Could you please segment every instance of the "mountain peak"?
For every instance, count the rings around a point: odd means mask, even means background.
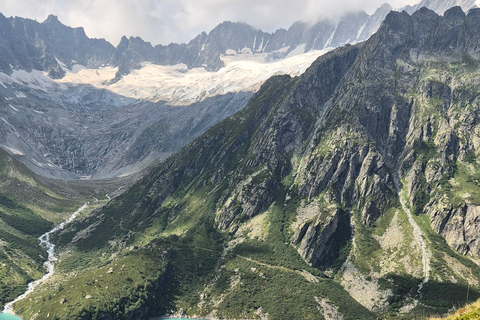
[[[392,10],[392,6],[388,3],[386,2],[380,6],[377,10],[386,10],[384,9]]]
[[[480,8],[473,8],[469,10],[467,15],[468,17],[472,17],[479,18],[480,16]]]
[[[242,22],[238,22],[224,21],[215,27],[211,32],[215,33],[221,30],[224,31],[230,31],[238,29],[243,29],[243,30],[247,29],[249,31],[259,31],[256,28],[246,23]]]
[[[455,6],[448,10],[444,13],[444,18],[450,21],[457,20],[462,20],[464,19],[466,15],[460,6]]]
[[[405,11],[399,12],[395,11],[391,11],[385,18],[385,19],[382,24],[382,27],[394,30],[397,30],[404,29],[400,26],[407,24],[411,16]]]
[[[58,20],[58,16],[52,14],[51,13],[43,23],[60,23],[59,18]]]

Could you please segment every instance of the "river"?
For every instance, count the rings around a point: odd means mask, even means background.
[[[26,291],[21,295],[14,300],[4,305],[3,313],[0,313],[0,320],[11,320],[20,319],[20,318],[13,316],[13,305],[17,302],[25,298],[29,294],[38,286],[43,283],[48,279],[54,274],[54,262],[58,260],[55,256],[55,245],[50,242],[50,236],[54,233],[60,230],[64,229],[65,226],[73,221],[82,211],[86,209],[88,202],[78,209],[67,219],[63,222],[59,224],[51,230],[43,234],[38,238],[40,242],[40,246],[47,251],[48,257],[47,261],[43,264],[47,272],[43,277],[35,281],[29,283]]]

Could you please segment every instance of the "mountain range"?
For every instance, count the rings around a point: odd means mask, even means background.
[[[129,190],[56,235],[56,242],[66,251],[58,267],[62,271],[55,280],[15,306],[19,312],[31,318],[33,311],[55,313],[59,318],[80,317],[128,318],[174,312],[189,316],[223,318],[375,319],[379,317],[416,318],[425,313],[444,313],[464,301],[468,286],[469,299],[480,298],[477,236],[478,148],[476,140],[479,89],[477,85],[480,9],[471,10],[467,15],[458,7],[447,10],[443,17],[425,7],[412,14],[396,12],[388,14],[379,31],[365,42],[340,48],[321,56],[301,77],[277,76],[269,79],[241,111],[221,122],[145,176]],[[103,288],[114,286],[112,281],[121,281],[120,289],[108,294]],[[128,291],[123,281],[128,276],[132,282],[132,291]],[[93,284],[74,290],[88,279],[94,279]],[[79,307],[78,303],[88,295],[89,302]],[[123,279],[109,277],[108,269]],[[81,262],[80,257],[93,257],[97,259]]]
[[[55,16],[50,16],[42,23],[27,19],[0,17],[0,69],[2,117],[0,122],[1,146],[37,173],[45,176],[64,179],[106,178],[130,174],[150,165],[157,159],[163,159],[197,137],[212,125],[243,108],[250,97],[268,77],[277,74],[299,75],[319,56],[333,47],[365,40],[376,31],[391,7],[385,4],[370,16],[364,12],[348,14],[336,23],[325,19],[313,25],[297,22],[288,29],[269,34],[243,23],[224,22],[207,34],[203,32],[189,43],[153,46],[137,37],[123,38],[116,48],[104,40],[89,39],[82,28],[71,28],[61,24]],[[446,8],[445,2],[425,1],[415,7],[407,7],[410,12],[425,4],[440,12]],[[461,4],[465,11],[474,6],[474,1],[453,1],[447,5]],[[202,73],[203,68],[212,72]]]
[[[399,12],[384,5],[373,14],[355,13],[336,23],[324,21],[312,26],[298,22],[289,29],[267,34],[241,23],[224,23],[184,45],[152,46],[138,38],[122,39],[117,49],[102,40],[89,40],[81,29],[66,28],[52,15],[42,24],[26,19],[3,17],[3,35],[17,34],[15,40],[0,40],[11,51],[2,52],[0,83],[1,142],[8,153],[0,153],[2,181],[8,181],[0,193],[0,224],[5,232],[1,237],[2,278],[17,280],[4,285],[0,302],[5,303],[26,287],[26,282],[39,277],[44,258],[34,239],[60,221],[66,211],[90,199],[90,210],[51,236],[58,254],[54,275],[13,306],[16,313],[27,319],[144,319],[163,315],[225,319],[417,319],[450,312],[454,308],[480,298],[479,236],[480,201],[479,78],[480,74],[480,12],[473,1],[424,1]],[[250,81],[244,70],[261,70],[265,77]],[[63,37],[79,52],[70,52],[54,42]],[[52,180],[35,176],[27,167],[43,175],[69,181]],[[187,89],[184,74],[195,79]],[[164,79],[157,85],[150,84],[151,79]],[[335,50],[330,47],[349,42]]]

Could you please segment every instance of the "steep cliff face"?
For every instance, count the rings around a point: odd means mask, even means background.
[[[426,8],[412,14],[391,12],[377,33],[364,43],[340,48],[321,57],[301,77],[277,76],[267,81],[244,109],[215,126],[148,174],[130,190],[56,236],[60,245],[70,250],[64,255],[65,281],[67,287],[73,280],[67,272],[77,269],[71,262],[85,255],[98,256],[101,264],[110,264],[127,252],[148,248],[152,243],[175,252],[167,259],[176,267],[172,276],[176,282],[172,310],[182,309],[186,314],[227,318],[310,318],[322,318],[332,308],[345,319],[380,317],[418,317],[427,308],[439,313],[446,312],[455,304],[464,302],[463,295],[468,287],[472,300],[479,296],[480,268],[473,261],[478,253],[478,153],[479,141],[477,136],[479,53],[478,19],[480,10],[472,10],[466,15],[458,8],[452,8],[441,17]],[[46,312],[35,299],[31,308]]]

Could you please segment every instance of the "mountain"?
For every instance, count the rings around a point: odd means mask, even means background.
[[[267,54],[267,59],[281,59],[290,54],[296,54],[328,48],[335,48],[348,43],[352,44],[366,40],[377,31],[381,23],[389,12],[394,9],[386,2],[371,15],[363,11],[347,13],[336,21],[324,19],[312,24],[299,21],[294,23],[288,30],[280,29],[273,33],[267,33],[243,23],[224,22],[212,30],[209,34],[203,33],[187,44],[173,44],[166,46],[158,45],[154,47],[139,38],[133,37],[129,39],[123,37],[117,51],[115,63],[120,67],[116,79],[117,81],[121,76],[129,73],[132,69],[139,68],[142,61],[150,61],[157,64],[168,65],[183,63],[190,68],[203,67],[211,71],[217,71],[224,66],[221,57],[229,51],[238,53],[261,54]],[[449,8],[460,5],[465,12],[476,7],[476,0],[461,0],[449,1],[425,0],[414,6],[407,6],[399,10],[405,10],[410,14],[425,6],[442,15]]]
[[[13,71],[11,75],[0,74],[0,145],[37,173],[45,176],[62,179],[91,178],[95,179],[116,177],[137,172],[159,159],[163,159],[200,135],[208,128],[244,107],[251,96],[268,77],[278,73],[301,74],[320,53],[312,53],[261,65],[255,61],[238,61],[238,57],[232,56],[221,73],[211,73],[204,70],[187,70],[183,66],[165,67],[150,64],[112,84],[106,84],[116,74],[116,68],[108,67],[89,69],[76,66],[73,71],[67,70],[64,79],[50,79],[39,71]]]
[[[334,47],[367,39],[377,28],[392,7],[385,4],[371,16],[363,12],[351,13],[337,21],[324,20],[312,25],[298,21],[287,30],[279,30],[271,34],[242,23],[224,22],[207,34],[202,33],[187,44],[153,45],[137,37],[123,38],[116,48],[104,40],[89,39],[82,28],[72,28],[62,25],[53,14],[41,23],[29,19],[0,17],[0,96],[0,145],[37,173],[49,177],[63,179],[97,179],[117,177],[134,173],[146,168],[159,159],[164,159],[200,135],[208,128],[243,108],[252,95],[266,79],[277,74],[300,75],[319,56]],[[441,9],[439,2],[432,1],[424,4]],[[464,0],[464,6],[472,6],[470,2]]]
[[[272,319],[333,319],[420,318],[426,314],[442,314],[463,303],[480,298],[480,268],[478,264],[478,200],[479,144],[477,140],[480,89],[478,85],[480,36],[480,9],[471,9],[467,15],[457,6],[440,16],[425,7],[410,15],[406,11],[389,13],[377,33],[364,43],[344,46],[320,57],[299,77],[284,75],[270,78],[241,111],[219,123],[147,174],[129,190],[56,235],[55,240],[63,250],[57,277],[14,306],[15,310],[26,317],[48,314],[64,319],[73,317],[115,319],[145,318],[164,314],[229,319],[239,318]]]
[[[464,12],[468,12],[471,9],[477,7],[477,2],[479,1],[473,0],[450,0],[444,1],[426,0],[422,0],[421,2],[415,5],[411,6],[407,6],[403,9],[411,14],[416,11],[423,7],[426,7],[432,10],[441,15],[450,8],[456,6],[460,6]]]
[[[65,74],[61,67],[63,63],[70,69],[75,63],[94,68],[107,64],[116,49],[105,40],[89,39],[82,28],[71,28],[61,24],[55,16],[51,15],[42,23],[27,19],[19,18],[7,18],[0,13],[0,24],[1,28],[0,39],[0,71],[10,75],[14,69],[27,71],[40,70],[47,72],[51,78],[60,78]]]
[[[118,67],[118,71],[112,82],[116,81],[133,70],[141,68],[141,63],[147,61],[160,65],[186,64],[190,68],[203,67],[210,71],[216,71],[225,66],[221,58],[229,50],[237,53],[268,54],[269,59],[283,58],[291,53],[296,54],[364,41],[376,31],[385,17],[393,8],[385,3],[370,15],[363,11],[347,13],[337,21],[326,19],[319,21],[313,25],[298,21],[287,30],[281,29],[273,33],[264,32],[244,23],[223,22],[207,34],[203,32],[187,44],[152,45],[138,37],[123,37],[116,48],[102,39],[89,39],[82,28],[72,28],[62,25],[56,16],[50,15],[43,23],[21,18],[7,18],[1,14],[0,19],[2,30],[0,37],[0,47],[2,51],[0,58],[0,71],[9,74],[15,69],[26,70],[41,70],[47,72],[53,78],[60,78],[66,75],[62,67],[71,69],[76,63],[91,68],[107,65]],[[449,1],[425,0],[418,4],[400,9],[412,13],[423,7],[427,7],[441,14],[453,6],[461,6],[465,12],[472,8],[476,7],[475,0],[453,0]]]

